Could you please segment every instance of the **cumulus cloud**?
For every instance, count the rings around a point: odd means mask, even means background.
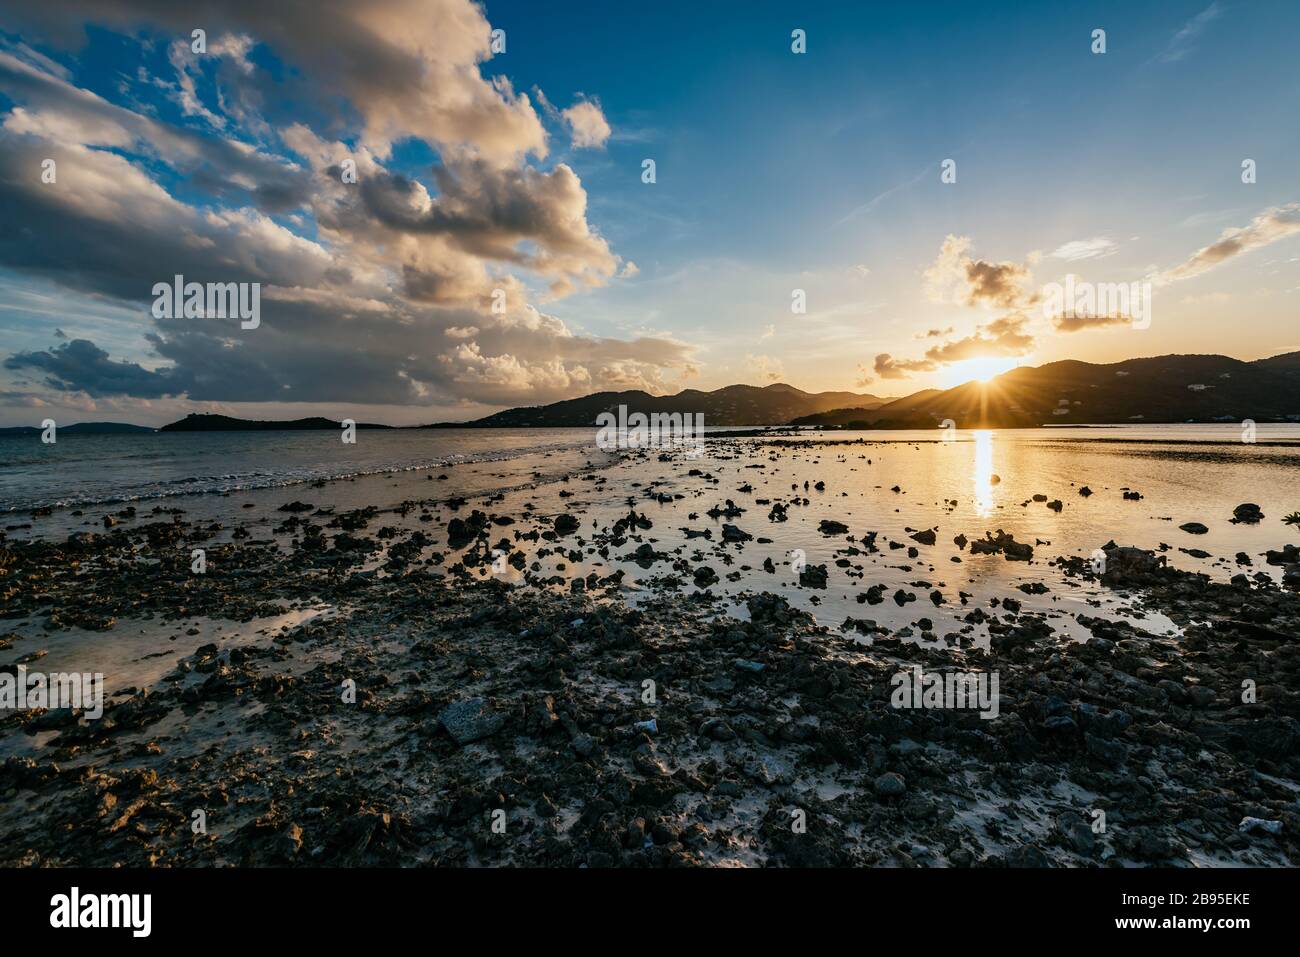
[[[167,375],[146,370],[135,363],[112,360],[106,352],[87,340],[75,339],[43,351],[23,352],[12,355],[5,360],[4,367],[11,370],[32,370],[43,374],[44,384],[59,391],[83,391],[92,397],[128,394],[141,397],[159,397],[176,393]]]
[[[948,235],[938,256],[924,274],[924,282],[931,299],[937,302],[953,302],[969,306],[981,305],[998,308],[1022,308],[1033,303],[1036,297],[1026,290],[1030,272],[1028,265],[1009,262],[997,263],[973,258],[968,254],[972,244],[971,237]]]
[[[360,116],[364,145],[385,156],[394,142],[408,135],[444,146],[463,146],[494,162],[508,162],[528,153],[542,158],[547,152],[545,131],[527,95],[515,94],[507,78],[482,76],[481,67],[491,56],[490,26],[479,6],[467,0],[379,0],[363,3],[335,0],[286,5],[253,0],[195,0],[181,5],[162,0],[64,0],[55,8],[4,1],[7,23],[32,26],[53,38],[72,43],[83,39],[73,24],[91,23],[127,32],[149,27],[173,36],[188,36],[195,24],[203,24],[210,36],[247,35],[267,44],[308,80],[295,91],[314,98],[316,106],[327,109],[344,99]]]
[[[931,346],[920,359],[897,359],[888,353],[877,354],[873,370],[882,379],[901,379],[917,373],[935,372],[945,365],[973,358],[992,356],[1023,356],[1033,351],[1035,338],[1030,328],[1027,310],[1040,300],[1039,293],[1030,290],[1030,263],[994,262],[971,257],[971,237],[948,235],[936,259],[923,273],[924,287],[931,300],[971,307],[984,307],[1004,312],[998,318],[977,325],[970,335],[949,339],[954,327],[930,329],[917,338],[945,340]]]
[[[926,359],[934,363],[946,364],[984,356],[1021,356],[1029,354],[1033,349],[1036,340],[1028,330],[1028,319],[1020,315],[1008,315],[977,327],[972,335],[937,345],[925,351]]]
[[[598,102],[584,99],[561,111],[561,115],[570,129],[572,147],[577,148],[603,148],[610,136],[612,131]]]
[[[1053,326],[1058,332],[1068,333],[1093,330],[1110,327],[1131,326],[1133,322],[1132,316],[1122,315],[1078,315],[1062,314],[1052,318]]]
[[[875,374],[883,379],[904,379],[915,373],[936,371],[939,367],[938,363],[928,360],[916,360],[894,359],[888,352],[876,355],[873,366]]]
[[[439,397],[453,397],[491,405],[541,404],[600,389],[641,388],[654,392],[666,390],[665,371],[688,368],[689,347],[663,338],[641,338],[630,341],[557,333],[554,316],[490,324],[480,315],[403,307],[397,324],[386,309],[323,309],[311,302],[292,298],[272,303],[263,300],[263,324],[251,334],[214,319],[169,322],[167,330],[149,335],[151,344],[164,365],[156,371],[109,359],[102,349],[84,340],[62,343],[54,349],[16,354],[5,361],[9,370],[39,375],[38,383],[64,392],[83,391],[95,396],[126,395],[150,398],[180,394],[200,402],[356,402],[380,405],[427,405]],[[456,318],[478,322],[478,326],[443,324]]]
[[[533,404],[605,387],[665,389],[667,375],[693,371],[688,345],[665,337],[628,340],[576,335],[561,318],[535,306],[638,272],[615,253],[588,218],[587,194],[575,172],[564,163],[544,168],[545,133],[529,102],[502,79],[486,77],[489,26],[479,7],[465,0],[385,0],[359,5],[329,2],[270,11],[265,4],[199,2],[181,13],[173,5],[145,0],[68,1],[56,21],[45,11],[14,7],[15,22],[36,23],[58,40],[69,15],[133,35],[181,34],[200,22],[209,30],[209,59],[197,62],[183,43],[167,46],[177,82],[156,81],[178,102],[190,125],[179,127],[76,86],[68,70],[24,45],[0,48],[0,91],[14,104],[0,122],[0,203],[10,227],[0,232],[0,265],[88,295],[137,304],[158,369],[115,359],[87,339],[10,356],[5,368],[66,395],[182,396],[200,402],[358,402],[392,405],[450,403]],[[152,320],[147,312],[152,286],[179,273],[189,280],[262,283],[262,323],[252,332],[220,320]],[[273,128],[258,115],[263,92],[277,88],[251,54],[262,44],[303,77],[300,85],[286,79],[281,92],[315,96],[336,125],[324,133],[303,121]],[[392,168],[391,144],[414,136],[437,150],[438,163],[421,179]],[[47,185],[31,175],[46,157],[57,161],[58,182]],[[588,111],[578,112],[586,135],[602,138]],[[229,74],[218,85],[196,82],[215,68]],[[340,174],[350,160],[358,174],[351,184]]]
[[[196,181],[201,188],[219,197],[243,196],[267,211],[281,211],[303,203],[309,191],[305,173],[296,163],[235,140],[199,134],[110,103],[93,92],[73,86],[60,71],[51,70],[46,59],[23,54],[21,50],[0,51],[0,89],[17,104],[3,119],[4,131],[54,143],[115,150],[157,159]]]
[[[180,273],[200,280],[257,281],[288,286],[328,284],[333,258],[322,246],[293,233],[253,208],[206,212],[178,201],[142,170],[117,154],[68,143],[57,143],[28,135],[16,136],[0,128],[0,201],[13,227],[0,233],[0,264],[45,277],[77,290],[132,300],[148,298],[153,283]],[[57,184],[43,184],[26,173],[53,158],[59,175]]]

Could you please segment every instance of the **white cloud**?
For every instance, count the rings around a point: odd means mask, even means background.
[[[560,317],[537,311],[534,301],[562,297],[640,271],[619,257],[589,220],[586,189],[570,166],[541,167],[546,137],[527,98],[514,95],[507,80],[482,77],[489,27],[479,7],[465,0],[390,0],[269,12],[266,4],[233,0],[211,14],[209,50],[243,83],[269,82],[248,54],[262,44],[302,75],[311,94],[348,100],[357,115],[331,110],[345,127],[325,138],[301,121],[251,145],[245,141],[255,99],[198,103],[204,83],[180,88],[194,117],[209,112],[203,133],[127,109],[75,85],[49,60],[14,47],[0,50],[0,91],[13,103],[0,128],[0,169],[33,169],[47,156],[58,161],[57,189],[31,177],[0,177],[0,206],[19,228],[0,233],[0,263],[60,283],[69,299],[108,297],[138,309],[144,323],[152,283],[175,275],[263,283],[263,323],[252,333],[231,325],[159,321],[147,337],[151,354],[123,362],[82,336],[73,351],[27,349],[14,371],[47,370],[41,387],[62,402],[93,387],[100,402],[116,394],[182,395],[199,402],[251,403],[347,401],[377,406],[540,403],[603,387],[663,391],[667,376],[693,372],[690,347],[663,335],[621,339],[575,334]],[[189,15],[138,0],[68,1],[59,12],[145,36],[152,27],[189,34]],[[440,158],[428,185],[386,168],[388,145],[407,136],[424,139]],[[565,112],[577,145],[603,145],[610,133],[596,100],[584,99]],[[357,182],[343,183],[339,167],[349,158],[357,163]],[[492,311],[495,290],[505,292],[506,312]],[[181,61],[179,77],[198,69]]]
[[[560,113],[571,130],[571,141],[574,148],[603,148],[610,136],[612,131],[598,103],[591,100],[581,100]]]
[[[1051,257],[1067,261],[1074,261],[1097,258],[1103,258],[1113,254],[1118,250],[1118,245],[1110,239],[1103,236],[1090,239],[1070,241],[1060,246],[1050,254]]]
[[[1265,209],[1255,216],[1248,225],[1224,230],[1217,241],[1199,250],[1184,262],[1156,276],[1156,282],[1164,284],[1198,276],[1235,257],[1300,233],[1300,203],[1291,203],[1282,206]]]

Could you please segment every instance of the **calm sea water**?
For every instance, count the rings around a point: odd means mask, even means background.
[[[851,616],[922,634],[927,618],[940,636],[969,627],[964,617],[975,607],[997,613],[994,602],[1010,596],[1076,640],[1091,634],[1075,616],[1085,614],[1131,621],[1155,633],[1177,634],[1177,625],[1131,600],[1129,590],[1068,577],[1052,562],[1059,557],[1089,558],[1109,541],[1160,551],[1172,566],[1223,581],[1239,573],[1281,576],[1281,568],[1265,564],[1264,551],[1300,541],[1300,530],[1282,521],[1300,507],[1300,426],[1260,427],[1254,443],[1242,443],[1238,424],[1015,430],[957,432],[952,442],[937,440],[934,432],[843,432],[822,436],[830,441],[863,439],[863,444],[794,443],[780,450],[742,440],[709,445],[699,460],[608,469],[609,489],[627,490],[642,471],[659,475],[652,489],[668,498],[637,504],[655,524],[644,536],[657,550],[712,566],[722,580],[712,590],[739,598],[758,589],[776,592],[834,626]],[[958,534],[974,539],[1000,529],[1035,547],[1033,562],[1008,561],[999,555],[974,555],[953,543]],[[841,522],[860,540],[867,532],[879,532],[879,552],[846,556],[847,537],[821,533],[822,520]],[[591,488],[568,503],[595,509],[603,525],[626,507]],[[829,580],[825,590],[800,587],[793,563],[796,556],[808,564],[828,566]],[[715,549],[726,521],[757,537],[742,548]],[[1247,501],[1260,505],[1266,519],[1256,524],[1234,523],[1233,508]],[[784,522],[769,522],[763,500],[788,501],[801,497]],[[745,511],[735,518],[711,518],[707,510],[729,498]],[[936,543],[908,554],[917,529],[935,529]],[[881,605],[858,602],[868,585],[884,585],[887,598]],[[663,564],[641,570],[623,562],[631,580],[664,575]],[[570,563],[569,574],[608,571],[594,563]],[[892,598],[897,590],[916,595],[917,600],[901,608]],[[708,486],[688,473],[694,466],[718,481]],[[1186,522],[1202,522],[1206,533],[1196,535],[1179,528]],[[713,539],[690,538],[685,529],[712,530]],[[1025,594],[1019,586],[1046,585],[1044,594]],[[942,594],[941,608],[927,600],[933,589]],[[1125,488],[1142,494],[1138,502],[1122,498]],[[633,600],[655,600],[652,590]],[[768,558],[775,572],[761,570]]]
[[[281,487],[314,481],[469,463],[521,459],[539,452],[595,450],[595,428],[567,429],[476,429],[359,431],[356,444],[346,446],[334,431],[239,432],[61,436],[56,444],[42,444],[38,437],[0,437],[0,512],[55,506],[105,504],[185,495]],[[1067,477],[1084,455],[1106,463],[1105,474],[1078,474],[1080,481],[1119,483],[1153,477],[1145,466],[1129,468],[1123,460],[1158,462],[1156,475],[1186,484],[1188,490],[1207,486],[1294,487],[1300,447],[1272,443],[1300,443],[1300,425],[1259,425],[1256,444],[1243,443],[1237,423],[1220,425],[1121,426],[956,433],[957,444],[974,448],[977,468],[1031,482]],[[841,432],[824,434],[825,438],[933,443],[938,431],[908,432]],[[928,462],[918,472],[934,473]]]
[[[594,445],[595,429],[486,429],[358,431],[356,444],[344,444],[336,431],[165,433],[125,435],[64,435],[55,444],[41,444],[39,437],[0,438],[0,511],[142,500],[198,493],[227,492],[298,484],[316,480],[438,467],[458,463],[506,460],[537,451]]]
[[[1010,595],[1076,639],[1090,634],[1075,616],[1084,613],[1131,619],[1158,633],[1174,633],[1172,622],[1134,606],[1125,592],[1063,575],[1051,562],[1058,556],[1089,556],[1109,540],[1162,551],[1173,566],[1224,580],[1239,572],[1279,575],[1282,569],[1264,564],[1263,553],[1300,538],[1282,519],[1300,508],[1300,426],[1260,426],[1255,444],[1242,442],[1239,426],[1230,424],[957,432],[949,443],[935,431],[808,434],[784,449],[743,438],[709,441],[697,457],[622,456],[596,449],[594,429],[452,430],[359,433],[356,446],[342,446],[334,432],[230,433],[67,437],[51,448],[33,440],[0,439],[0,503],[13,513],[5,524],[21,537],[62,537],[74,531],[100,531],[102,518],[132,498],[183,509],[189,522],[217,524],[216,541],[231,541],[237,524],[252,523],[257,537],[271,536],[284,502],[299,500],[339,510],[458,496],[498,514],[522,518],[521,530],[563,512],[581,515],[584,527],[607,527],[633,503],[654,525],[614,554],[553,552],[541,558],[539,579],[625,571],[624,593],[630,602],[656,600],[654,579],[670,574],[667,561],[642,569],[627,558],[642,541],[695,567],[709,563],[722,579],[712,589],[744,611],[744,595],[770,589],[834,626],[852,615],[895,628],[948,635],[967,628],[966,614]],[[958,533],[972,539],[999,528],[1036,547],[1033,563],[972,554],[953,543]],[[821,520],[844,522],[858,539],[877,531],[880,550],[840,565],[848,539],[820,532]],[[826,589],[801,588],[793,564],[795,555],[831,570]],[[870,584],[917,594],[916,603],[864,605],[858,599]],[[384,523],[442,536],[442,523],[426,523],[420,510],[386,513]],[[742,548],[720,547],[722,523],[731,521],[756,538]],[[1259,504],[1267,518],[1257,525],[1233,523],[1233,507],[1244,501]],[[762,500],[787,501],[799,497],[786,522],[770,522]],[[912,532],[935,528],[936,543],[908,556]],[[735,519],[709,517],[708,510],[730,498],[745,510]],[[29,509],[49,502],[85,505],[34,518]],[[1209,530],[1194,536],[1178,526],[1201,521]],[[1044,594],[1026,595],[1018,586],[1046,583]],[[1140,502],[1122,499],[1126,487],[1143,493]],[[711,530],[711,539],[691,538],[687,530]],[[1059,512],[1033,496],[1062,500]],[[932,589],[944,596],[941,608],[927,600]],[[340,477],[321,489],[302,483]],[[680,576],[683,591],[693,590],[689,574]],[[153,520],[143,505],[139,521]]]

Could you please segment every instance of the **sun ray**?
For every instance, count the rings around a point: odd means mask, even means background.
[[[1019,366],[1025,362],[1025,357],[991,356],[980,356],[956,362],[944,369],[941,375],[941,385],[945,388],[951,388],[973,381],[987,382],[1004,373]]]

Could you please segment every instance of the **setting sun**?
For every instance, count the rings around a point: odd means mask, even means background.
[[[954,363],[943,371],[941,387],[950,388],[972,381],[986,382],[1024,363],[1024,357],[989,356],[969,359]]]

